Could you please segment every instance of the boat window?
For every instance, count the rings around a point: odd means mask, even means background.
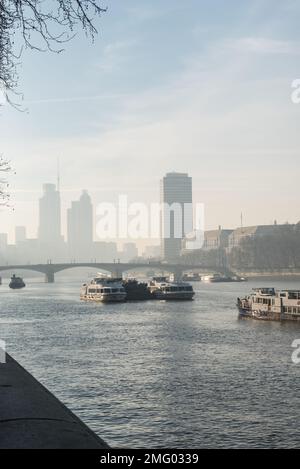
[[[293,292],[289,292],[288,297],[288,298],[292,300],[297,299],[297,294],[296,294]]]
[[[289,292],[288,297],[289,299],[294,300],[298,300],[300,295],[299,292]]]

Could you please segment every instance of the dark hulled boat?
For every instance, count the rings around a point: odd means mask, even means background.
[[[130,301],[143,301],[153,299],[153,297],[149,290],[147,283],[143,283],[139,282],[135,279],[128,279],[124,281],[123,280],[123,285],[127,294],[127,300]]]
[[[26,286],[22,278],[20,277],[18,277],[14,274],[11,278],[11,280],[9,284],[9,287],[12,289],[21,289],[25,287]]]

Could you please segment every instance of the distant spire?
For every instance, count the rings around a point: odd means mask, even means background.
[[[241,212],[241,229],[243,233],[243,212]]]

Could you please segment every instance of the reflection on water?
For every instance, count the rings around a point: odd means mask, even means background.
[[[9,291],[7,285],[0,286],[0,339],[7,340],[7,350],[112,446],[159,448],[167,447],[188,448],[211,447],[297,447],[300,439],[299,417],[300,383],[300,367],[291,362],[292,341],[300,338],[300,324],[291,323],[281,324],[238,319],[235,305],[236,297],[248,292],[254,286],[261,286],[259,281],[252,281],[245,284],[195,284],[197,295],[195,301],[186,303],[149,302],[105,305],[79,302],[80,282],[60,278],[56,284],[50,285],[26,280],[27,288],[21,291]],[[297,282],[270,281],[270,285],[298,288]]]

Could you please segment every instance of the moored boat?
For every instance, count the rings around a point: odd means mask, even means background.
[[[261,320],[282,321],[300,321],[300,290],[276,290],[273,288],[255,288],[251,294],[242,299],[238,298],[237,301],[237,306],[241,317],[244,317]]]
[[[201,277],[201,281],[205,283],[217,283],[240,282],[244,282],[247,280],[243,277],[235,276],[229,276],[218,274],[213,274],[211,275],[206,275]]]
[[[196,282],[201,281],[201,275],[198,273],[191,272],[184,274],[182,280],[183,278],[183,281],[191,282]]]
[[[173,282],[169,281],[166,277],[154,277],[149,284],[149,288],[150,292],[155,299],[164,300],[192,300],[195,294],[192,285],[186,282]]]
[[[122,279],[113,278],[107,277],[96,277],[88,284],[83,284],[81,289],[80,298],[81,300],[102,302],[106,303],[111,302],[125,302],[127,294],[122,283]]]
[[[125,290],[127,295],[126,297],[127,301],[143,301],[153,299],[148,287],[147,283],[142,282],[138,282],[136,279],[132,278],[123,281],[123,286]]]

